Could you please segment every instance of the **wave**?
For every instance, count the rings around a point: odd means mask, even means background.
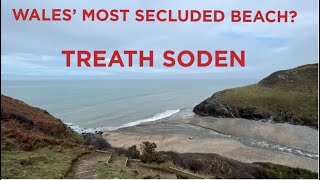
[[[315,153],[309,152],[304,150],[300,150],[295,148],[289,147],[283,145],[277,144],[271,142],[259,140],[256,140],[252,138],[250,138],[247,140],[251,145],[255,145],[263,148],[272,149],[289,153],[294,154],[311,158],[315,159],[319,158],[319,155]],[[240,137],[239,139],[238,137],[237,139],[241,141]],[[243,138],[242,141],[243,143]]]
[[[169,117],[179,112],[180,110],[180,109],[178,110],[168,110],[164,112],[157,114],[149,118],[139,120],[128,123],[120,126],[114,127],[105,127],[95,128],[91,128],[85,129],[87,128],[82,128],[79,126],[72,123],[66,123],[66,125],[67,125],[74,130],[79,133],[92,132],[92,133],[98,131],[111,131],[116,130],[121,128],[130,127],[138,125],[142,123],[155,121]]]
[[[83,128],[78,125],[75,124],[70,122],[68,122],[64,124],[66,124],[66,125],[78,133],[79,133],[92,132],[87,130],[89,129],[87,129]]]
[[[172,115],[177,113],[181,110],[168,110],[162,113],[157,114],[150,118],[140,120],[128,123],[118,127],[117,129],[121,128],[134,126],[145,122],[150,122],[166,118],[172,116]]]

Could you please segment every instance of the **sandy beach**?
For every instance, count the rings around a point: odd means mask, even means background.
[[[151,122],[110,132],[105,132],[104,136],[111,145],[117,147],[123,147],[127,148],[133,145],[138,145],[144,141],[156,142],[159,151],[173,151],[181,153],[191,152],[198,153],[215,153],[225,157],[247,163],[256,162],[266,162],[307,169],[318,172],[318,160],[317,147],[318,143],[317,139],[318,131],[307,127],[284,124],[277,124],[239,119],[223,119],[208,117],[197,117],[181,120],[176,120],[169,118],[162,121]],[[270,143],[265,146],[266,142]]]

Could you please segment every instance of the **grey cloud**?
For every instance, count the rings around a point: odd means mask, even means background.
[[[161,52],[168,49],[172,49],[178,51],[186,49],[194,50],[201,49],[212,51],[217,49],[246,50],[247,54],[247,67],[243,69],[224,70],[227,77],[230,73],[236,74],[240,71],[245,76],[249,77],[257,73],[262,76],[275,70],[303,64],[317,62],[318,36],[317,29],[318,15],[317,0],[304,1],[294,0],[288,0],[253,1],[247,4],[237,0],[230,1],[212,0],[197,1],[187,0],[182,2],[165,0],[159,1],[129,1],[125,0],[113,1],[54,0],[44,1],[36,0],[32,1],[5,0],[1,2],[1,34],[2,56],[12,57],[1,62],[5,67],[4,72],[13,71],[18,74],[22,74],[29,70],[41,75],[44,71],[35,68],[37,64],[44,67],[53,74],[59,71],[64,71],[65,65],[64,59],[60,55],[60,51],[64,49],[105,49],[109,51],[117,49],[121,50],[128,49],[147,50],[152,49],[156,51],[156,66],[154,70],[142,69],[124,69],[114,68],[107,71],[112,74],[130,73],[139,74],[151,73],[166,74],[200,73],[220,73],[221,69],[210,68],[202,69],[194,67],[186,69],[177,67],[171,70],[163,69],[161,65]],[[271,9],[288,10],[294,9],[299,13],[295,23],[269,24],[254,23],[250,24],[234,24],[227,22],[217,24],[203,23],[137,23],[133,21],[112,23],[104,22],[82,22],[78,16],[72,22],[17,22],[13,20],[11,8],[74,8],[79,9],[86,8],[100,9],[127,8],[132,10],[153,8],[154,9],[219,9],[227,11],[238,9],[267,10]],[[276,42],[287,38],[287,42],[280,45],[271,45],[266,41],[260,39],[271,38]],[[7,61],[13,61],[27,66],[25,71],[9,65]],[[33,58],[18,59],[18,54],[33,54]],[[95,69],[87,69],[98,74],[107,70]],[[40,58],[46,56],[54,58],[50,61],[45,61]],[[71,69],[75,71],[84,71],[81,69]]]

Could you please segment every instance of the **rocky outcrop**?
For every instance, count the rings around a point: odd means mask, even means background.
[[[196,106],[194,107],[193,112],[199,115],[204,116],[211,116],[223,118],[242,118],[258,120],[259,119],[268,119],[272,116],[271,115],[267,113],[263,114],[256,112],[256,108],[251,107],[241,108],[233,106],[232,104],[224,101],[219,98],[219,96],[223,96],[223,92],[225,92],[229,90],[225,90],[215,94],[211,97],[205,100]]]
[[[224,91],[216,93],[211,97],[205,100],[196,106],[194,107],[193,111],[197,114],[202,116],[206,116],[225,117],[239,117],[239,111],[234,107],[230,104],[223,101],[219,99],[219,96],[224,94],[227,90],[224,90]]]
[[[291,69],[276,72],[265,78],[258,83],[253,85],[237,88],[224,90],[216,93],[193,108],[193,112],[198,115],[206,116],[253,119],[253,120],[266,119],[276,122],[285,122],[293,124],[304,125],[317,128],[318,124],[318,113],[317,109],[318,105],[317,98],[318,100],[318,64],[314,64],[310,65],[306,65]]]

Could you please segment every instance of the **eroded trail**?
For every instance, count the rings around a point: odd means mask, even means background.
[[[74,172],[74,178],[81,179],[96,179],[97,177],[96,168],[99,162],[100,163],[108,163],[112,155],[111,153],[105,152],[93,152],[80,157],[79,160],[75,163]]]
[[[199,175],[195,174],[183,169],[179,169],[172,164],[159,165],[142,163],[140,160],[130,159],[127,157],[119,155],[106,151],[97,151],[82,155],[74,165],[73,170],[69,177],[77,179],[100,179],[98,178],[107,179],[114,178],[127,179],[131,179],[135,178],[142,179],[149,178],[156,179],[154,178],[169,179],[175,179],[178,177],[190,178],[195,179],[203,179],[203,177]]]

